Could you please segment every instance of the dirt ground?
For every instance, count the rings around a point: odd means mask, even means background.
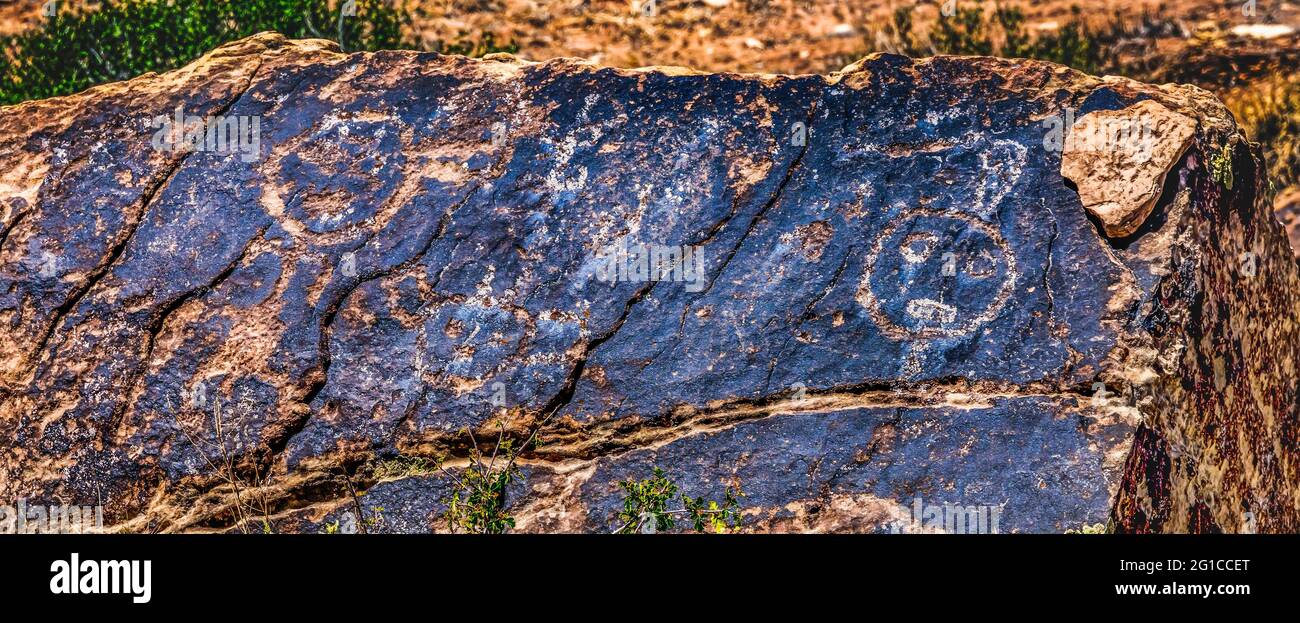
[[[680,65],[708,71],[792,73],[824,73],[838,69],[860,57],[863,53],[884,47],[875,36],[889,25],[895,7],[915,5],[919,27],[938,15],[941,3],[892,0],[658,0],[654,17],[643,17],[636,0],[476,0],[425,0],[416,5],[416,32],[428,42],[479,32],[492,32],[498,41],[513,41],[520,46],[520,56],[536,60],[560,56],[576,56],[614,66]],[[1275,23],[1300,31],[1300,5],[1272,2],[1256,4],[1254,17],[1244,15],[1238,3],[1206,0],[1187,0],[1171,4],[1150,0],[1096,0],[1079,3],[1081,18],[1097,26],[1119,17],[1134,22],[1144,15],[1177,21],[1185,36],[1200,30],[1230,32],[1233,27]],[[1072,19],[1074,2],[1005,2],[1002,6],[1021,6],[1031,29],[1053,30]],[[1161,42],[1162,47],[1178,46],[1186,36]],[[957,6],[978,4],[959,0]]]
[[[795,73],[823,73],[839,69],[868,51],[882,47],[875,34],[886,28],[895,7],[914,5],[921,30],[946,1],[962,6],[982,4],[968,0],[911,1],[905,0],[407,0],[414,19],[412,34],[429,45],[492,33],[498,41],[514,41],[525,58],[540,60],[560,56],[576,56],[613,66],[680,65],[708,71]],[[1300,32],[1300,4],[1273,0],[1256,0],[1252,17],[1243,8],[1249,2],[1204,0],[1109,0],[1029,2],[1005,0],[1000,5],[1022,7],[1030,29],[1052,30],[1069,21],[1076,6],[1083,20],[1099,25],[1119,17],[1133,22],[1144,16],[1174,22],[1183,32],[1159,42],[1162,50],[1179,47],[1196,32],[1230,33],[1233,28],[1256,27],[1256,34],[1272,34],[1267,27],[1288,27]],[[13,33],[39,22],[45,0],[0,0],[0,33]],[[63,10],[78,4],[94,6],[85,0],[64,0]],[[1294,34],[1270,40],[1289,45],[1298,39]],[[652,11],[642,3],[655,3]]]

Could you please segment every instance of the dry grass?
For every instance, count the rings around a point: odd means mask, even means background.
[[[1232,89],[1222,94],[1223,99],[1252,140],[1262,143],[1273,194],[1285,194],[1288,189],[1300,186],[1300,73],[1277,74],[1258,83]]]

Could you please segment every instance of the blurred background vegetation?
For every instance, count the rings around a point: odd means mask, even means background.
[[[45,5],[45,18],[37,27],[0,37],[0,105],[79,92],[94,85],[127,79],[148,72],[163,72],[183,65],[220,45],[263,31],[277,31],[291,38],[322,38],[337,41],[345,51],[371,51],[383,49],[420,49],[422,44],[407,33],[411,18],[405,6],[377,0],[343,0],[332,3],[322,0],[102,0],[97,3],[64,10],[55,5]],[[491,35],[434,45],[435,51],[479,56],[495,51],[514,51],[513,46],[497,46]]]
[[[875,38],[879,49],[916,57],[939,54],[982,55],[1048,60],[1093,74],[1121,75],[1146,82],[1190,82],[1218,92],[1250,137],[1262,145],[1270,179],[1269,200],[1284,199],[1281,210],[1300,198],[1300,94],[1300,67],[1282,61],[1271,63],[1247,56],[1241,60],[1225,49],[1220,56],[1205,50],[1228,42],[1203,35],[1172,59],[1155,52],[1152,39],[1182,35],[1191,40],[1197,38],[1173,17],[1160,18],[1145,12],[1133,19],[1111,17],[1095,27],[1084,20],[1078,6],[1072,7],[1069,21],[1035,35],[1027,32],[1024,13],[1017,7],[996,6],[990,11],[978,6],[957,8],[953,16],[935,21],[925,38],[914,32],[911,6],[895,9],[892,25]],[[1282,218],[1300,217],[1300,204],[1290,211]]]

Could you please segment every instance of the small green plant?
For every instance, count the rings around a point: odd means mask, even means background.
[[[491,455],[483,453],[472,430],[464,430],[470,439],[469,464],[461,468],[447,468],[445,459],[403,455],[369,464],[365,470],[372,481],[379,482],[441,473],[449,479],[453,490],[450,496],[442,501],[448,507],[443,516],[450,531],[478,534],[501,534],[515,527],[515,520],[509,511],[506,497],[509,486],[523,476],[517,465],[519,451],[513,439],[507,437],[502,424]],[[375,532],[388,527],[382,507],[374,506],[364,513],[361,503],[362,497],[351,484],[351,478],[344,472],[343,477],[352,495],[356,514],[362,517],[359,527],[363,533]],[[541,443],[539,433],[535,431],[520,447],[537,448]],[[338,522],[325,525],[326,533],[338,533]]]
[[[496,444],[490,457],[485,460],[471,429],[467,431],[471,439],[470,464],[458,472],[442,469],[452,480],[455,491],[446,502],[448,508],[445,517],[452,532],[462,531],[477,534],[501,534],[513,528],[516,523],[506,504],[508,486],[522,475],[516,464],[517,452],[512,439],[505,438],[504,424],[500,430]]]
[[[1233,155],[1231,143],[1224,144],[1216,153],[1212,153],[1209,159],[1209,162],[1213,179],[1226,189],[1231,190],[1234,182],[1234,178],[1232,164],[1232,155]]]
[[[447,468],[445,459],[401,456],[378,462],[369,467],[369,472],[376,482],[432,474],[436,469],[450,479],[453,491],[444,501],[447,509],[443,516],[450,531],[477,534],[501,534],[514,529],[516,522],[509,508],[507,497],[510,486],[524,476],[517,465],[521,448],[535,449],[541,446],[540,427],[520,444],[508,436],[502,424],[490,455],[483,452],[473,430],[464,430],[470,441],[468,465],[458,468]],[[735,488],[728,487],[721,502],[680,494],[680,488],[657,466],[651,477],[640,481],[628,480],[618,483],[626,495],[616,534],[673,530],[681,521],[699,532],[727,533],[737,530],[741,522],[739,498],[744,494]],[[370,513],[364,513],[360,526],[366,533],[386,527],[382,507],[372,507]],[[340,533],[338,521],[324,525],[325,534]],[[345,473],[358,513],[361,507],[360,499]]]
[[[983,7],[962,7],[957,10],[955,15],[937,20],[930,34],[930,41],[936,50],[946,54],[975,55],[986,56],[994,53],[994,45],[990,37],[991,24],[985,17]]]
[[[1067,529],[1065,534],[1107,534],[1107,526],[1103,522],[1089,525],[1087,523],[1078,529]]]
[[[733,531],[740,526],[739,498],[744,494],[731,486],[726,489],[722,503],[680,494],[681,508],[671,509],[669,504],[678,496],[679,488],[660,467],[655,467],[651,477],[643,480],[625,480],[618,483],[625,495],[623,508],[617,518],[619,525],[614,532],[621,534],[668,531],[674,529],[677,524],[677,518],[682,518],[697,531],[709,530],[719,534]]]
[[[387,522],[384,516],[384,507],[380,506],[371,506],[371,514],[362,518],[362,521],[368,533],[380,530],[387,527]]]

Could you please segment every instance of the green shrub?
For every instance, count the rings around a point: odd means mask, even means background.
[[[332,3],[326,0],[101,0],[96,7],[61,11],[46,20],[41,27],[14,35],[0,36],[0,105],[73,93],[98,84],[131,78],[149,72],[161,72],[177,68],[222,44],[265,31],[275,31],[291,38],[323,38],[337,41],[345,52],[419,48],[418,43],[401,34],[411,18],[404,5],[393,4],[400,0],[336,0]],[[488,35],[480,40],[471,38],[435,46],[438,51],[476,56],[499,51],[517,52],[516,45],[500,46]]]
[[[445,501],[448,507],[445,517],[452,532],[464,532],[474,534],[502,534],[515,527],[515,520],[509,511],[506,498],[509,485],[523,476],[516,464],[517,455],[511,439],[499,440],[497,448],[487,462],[476,446],[471,450],[471,463],[457,474],[447,472],[453,481],[454,492],[450,499]]]
[[[1078,7],[1073,7],[1075,18],[1055,31],[1045,32],[1032,39],[1024,33],[1024,17],[1018,8],[999,8],[994,13],[994,17],[1006,37],[1001,55],[1051,61],[1090,73],[1099,73],[1112,68],[1118,63],[1107,42],[1113,39],[1114,33],[1092,33],[1079,20]],[[1113,31],[1122,30],[1122,25],[1113,24]]]
[[[164,72],[191,61],[219,45],[263,31],[276,31],[292,38],[326,38],[338,41],[344,50],[371,50],[414,47],[401,36],[401,25],[409,18],[404,9],[386,5],[380,0],[355,0],[355,17],[340,17],[343,1],[332,7],[324,0],[103,0],[97,8],[58,12],[39,28],[0,38],[0,105],[73,93],[97,84],[126,79],[148,72]]]
[[[938,54],[1016,57],[1052,61],[1091,73],[1106,71],[1117,63],[1107,41],[1119,38],[1120,24],[1114,24],[1115,33],[1094,33],[1082,24],[1076,7],[1074,19],[1057,30],[1032,36],[1025,31],[1023,11],[1014,7],[997,7],[990,13],[979,7],[959,8],[953,16],[940,16],[933,25],[927,39],[923,39],[914,32],[911,7],[901,7],[895,10],[891,34],[897,51],[912,56],[926,56]]]
[[[516,464],[523,449],[534,448],[538,435],[537,429],[519,446],[515,446],[515,440],[507,437],[505,427],[501,423],[495,445],[490,456],[484,455],[472,430],[467,427],[464,431],[470,439],[469,464],[462,469],[454,471],[443,468],[443,460],[439,459],[435,464],[452,481],[453,495],[444,501],[448,508],[444,516],[450,531],[477,534],[501,534],[515,528],[515,519],[511,514],[507,504],[507,495],[510,484],[524,476]]]
[[[954,16],[940,17],[936,22],[930,36],[931,43],[939,53],[949,54],[986,56],[994,53],[994,47],[991,38],[991,28],[981,7],[959,8]],[[897,10],[909,10],[904,7]]]
[[[614,532],[620,534],[669,531],[675,528],[678,516],[698,532],[710,531],[721,534],[737,530],[740,526],[741,512],[738,499],[744,493],[730,486],[725,490],[723,502],[710,501],[702,497],[696,498],[681,494],[679,508],[670,508],[670,502],[678,496],[679,488],[662,469],[655,467],[651,477],[640,481],[632,480],[619,481],[618,485],[624,492],[624,506],[617,516],[618,525]]]

